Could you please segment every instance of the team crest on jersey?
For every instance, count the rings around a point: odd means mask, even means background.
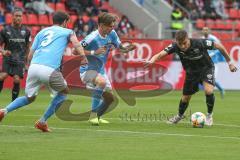
[[[198,49],[194,49],[195,54],[196,53],[200,53],[200,50]]]
[[[213,75],[212,74],[208,74],[207,77],[208,79],[212,79]]]
[[[212,43],[214,43],[210,40],[206,40],[206,45],[208,46],[212,46]]]
[[[26,31],[25,30],[21,30],[21,34],[23,37],[26,33]]]

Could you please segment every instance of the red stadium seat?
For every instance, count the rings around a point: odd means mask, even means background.
[[[10,13],[6,13],[5,16],[5,23],[7,24],[11,24],[12,20],[12,14]]]
[[[40,26],[41,25],[50,25],[49,19],[48,15],[39,15],[38,18]]]
[[[32,36],[34,36],[40,31],[40,27],[38,26],[34,26],[31,28],[31,32]]]
[[[56,11],[66,11],[65,6],[65,4],[63,3],[56,3]]]
[[[228,20],[225,21],[225,28],[223,29],[228,30],[232,30],[234,26],[233,25],[233,21],[228,19]]]
[[[70,18],[73,23],[77,20],[78,16],[76,15],[71,15]]]
[[[240,30],[240,21],[238,20],[236,21],[235,22],[235,28],[234,26],[235,30]]]
[[[31,25],[38,25],[38,18],[36,14],[28,14],[27,18],[28,16],[28,24]]]
[[[215,29],[216,28],[215,21],[211,19],[207,19],[206,22],[206,26],[211,29]]]
[[[47,5],[54,10],[56,9],[56,7],[55,3],[49,2],[47,2]]]
[[[26,14],[23,14],[22,19],[22,24],[28,24],[28,22]]]
[[[239,18],[238,10],[236,9],[231,8],[229,11],[229,18],[230,18],[234,19]]]
[[[94,0],[94,4],[99,7],[101,3],[101,0]]]
[[[15,6],[17,7],[24,8],[23,3],[24,2],[19,1],[15,1]]]
[[[202,19],[197,19],[196,24],[196,28],[201,29],[205,26],[205,21]]]
[[[212,31],[211,33],[220,39],[220,33],[217,31]]]
[[[51,15],[47,16],[49,17],[49,24],[52,25],[53,23],[53,19],[52,21],[53,16]]]
[[[225,25],[226,27],[226,22],[220,19],[217,19],[216,22],[216,29],[225,29],[226,28]]]
[[[218,37],[222,40],[231,40],[232,39],[232,35],[229,33],[221,32],[223,33],[220,33]]]
[[[77,20],[78,16],[76,15],[71,15],[70,18],[71,20],[68,24],[68,28],[73,29],[74,25],[74,22]]]
[[[82,17],[84,22],[86,22],[84,23],[88,22],[89,18],[87,15],[83,15],[83,17]]]

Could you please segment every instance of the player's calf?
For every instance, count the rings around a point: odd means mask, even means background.
[[[18,97],[20,90],[20,83],[15,83],[15,81],[13,86],[12,93],[12,101],[13,101]]]
[[[102,96],[103,97],[103,101],[101,106],[99,108],[97,115],[99,118],[104,114],[112,103],[113,103],[114,99],[113,94],[109,92],[104,92]]]

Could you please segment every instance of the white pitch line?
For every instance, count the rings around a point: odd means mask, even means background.
[[[154,123],[152,122],[159,123],[166,123],[164,120],[160,121],[161,120],[153,121],[155,120],[151,121],[150,120],[146,121],[140,121],[142,120],[138,121],[137,119],[133,119],[133,121],[127,120],[126,119],[122,120],[121,118],[107,118],[105,119],[119,120],[125,122],[134,123],[132,122],[147,123]],[[240,128],[240,125],[230,124],[224,124],[218,123],[214,123],[214,126],[220,126],[229,127],[236,128]],[[32,117],[40,117],[43,115],[23,115],[21,116]],[[183,121],[184,122],[179,122],[185,124],[189,124],[189,122]]]
[[[208,138],[225,139],[229,139],[240,140],[240,137],[235,137],[217,136],[211,136],[199,135],[183,134],[173,133],[155,132],[145,132],[137,131],[119,130],[99,130],[89,129],[71,128],[61,128],[51,127],[51,129],[60,130],[80,131],[92,131],[97,132],[114,133],[131,134],[135,134],[152,135],[170,136],[187,137],[193,137]],[[18,128],[32,128],[34,127],[27,126],[23,126],[5,125],[0,125],[0,127],[3,126],[1,127]]]

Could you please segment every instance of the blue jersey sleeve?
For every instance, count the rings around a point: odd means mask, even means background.
[[[93,34],[93,32],[87,36],[80,42],[83,48],[87,50],[91,50],[91,46],[90,45],[94,42],[94,38],[96,38],[96,35]]]

